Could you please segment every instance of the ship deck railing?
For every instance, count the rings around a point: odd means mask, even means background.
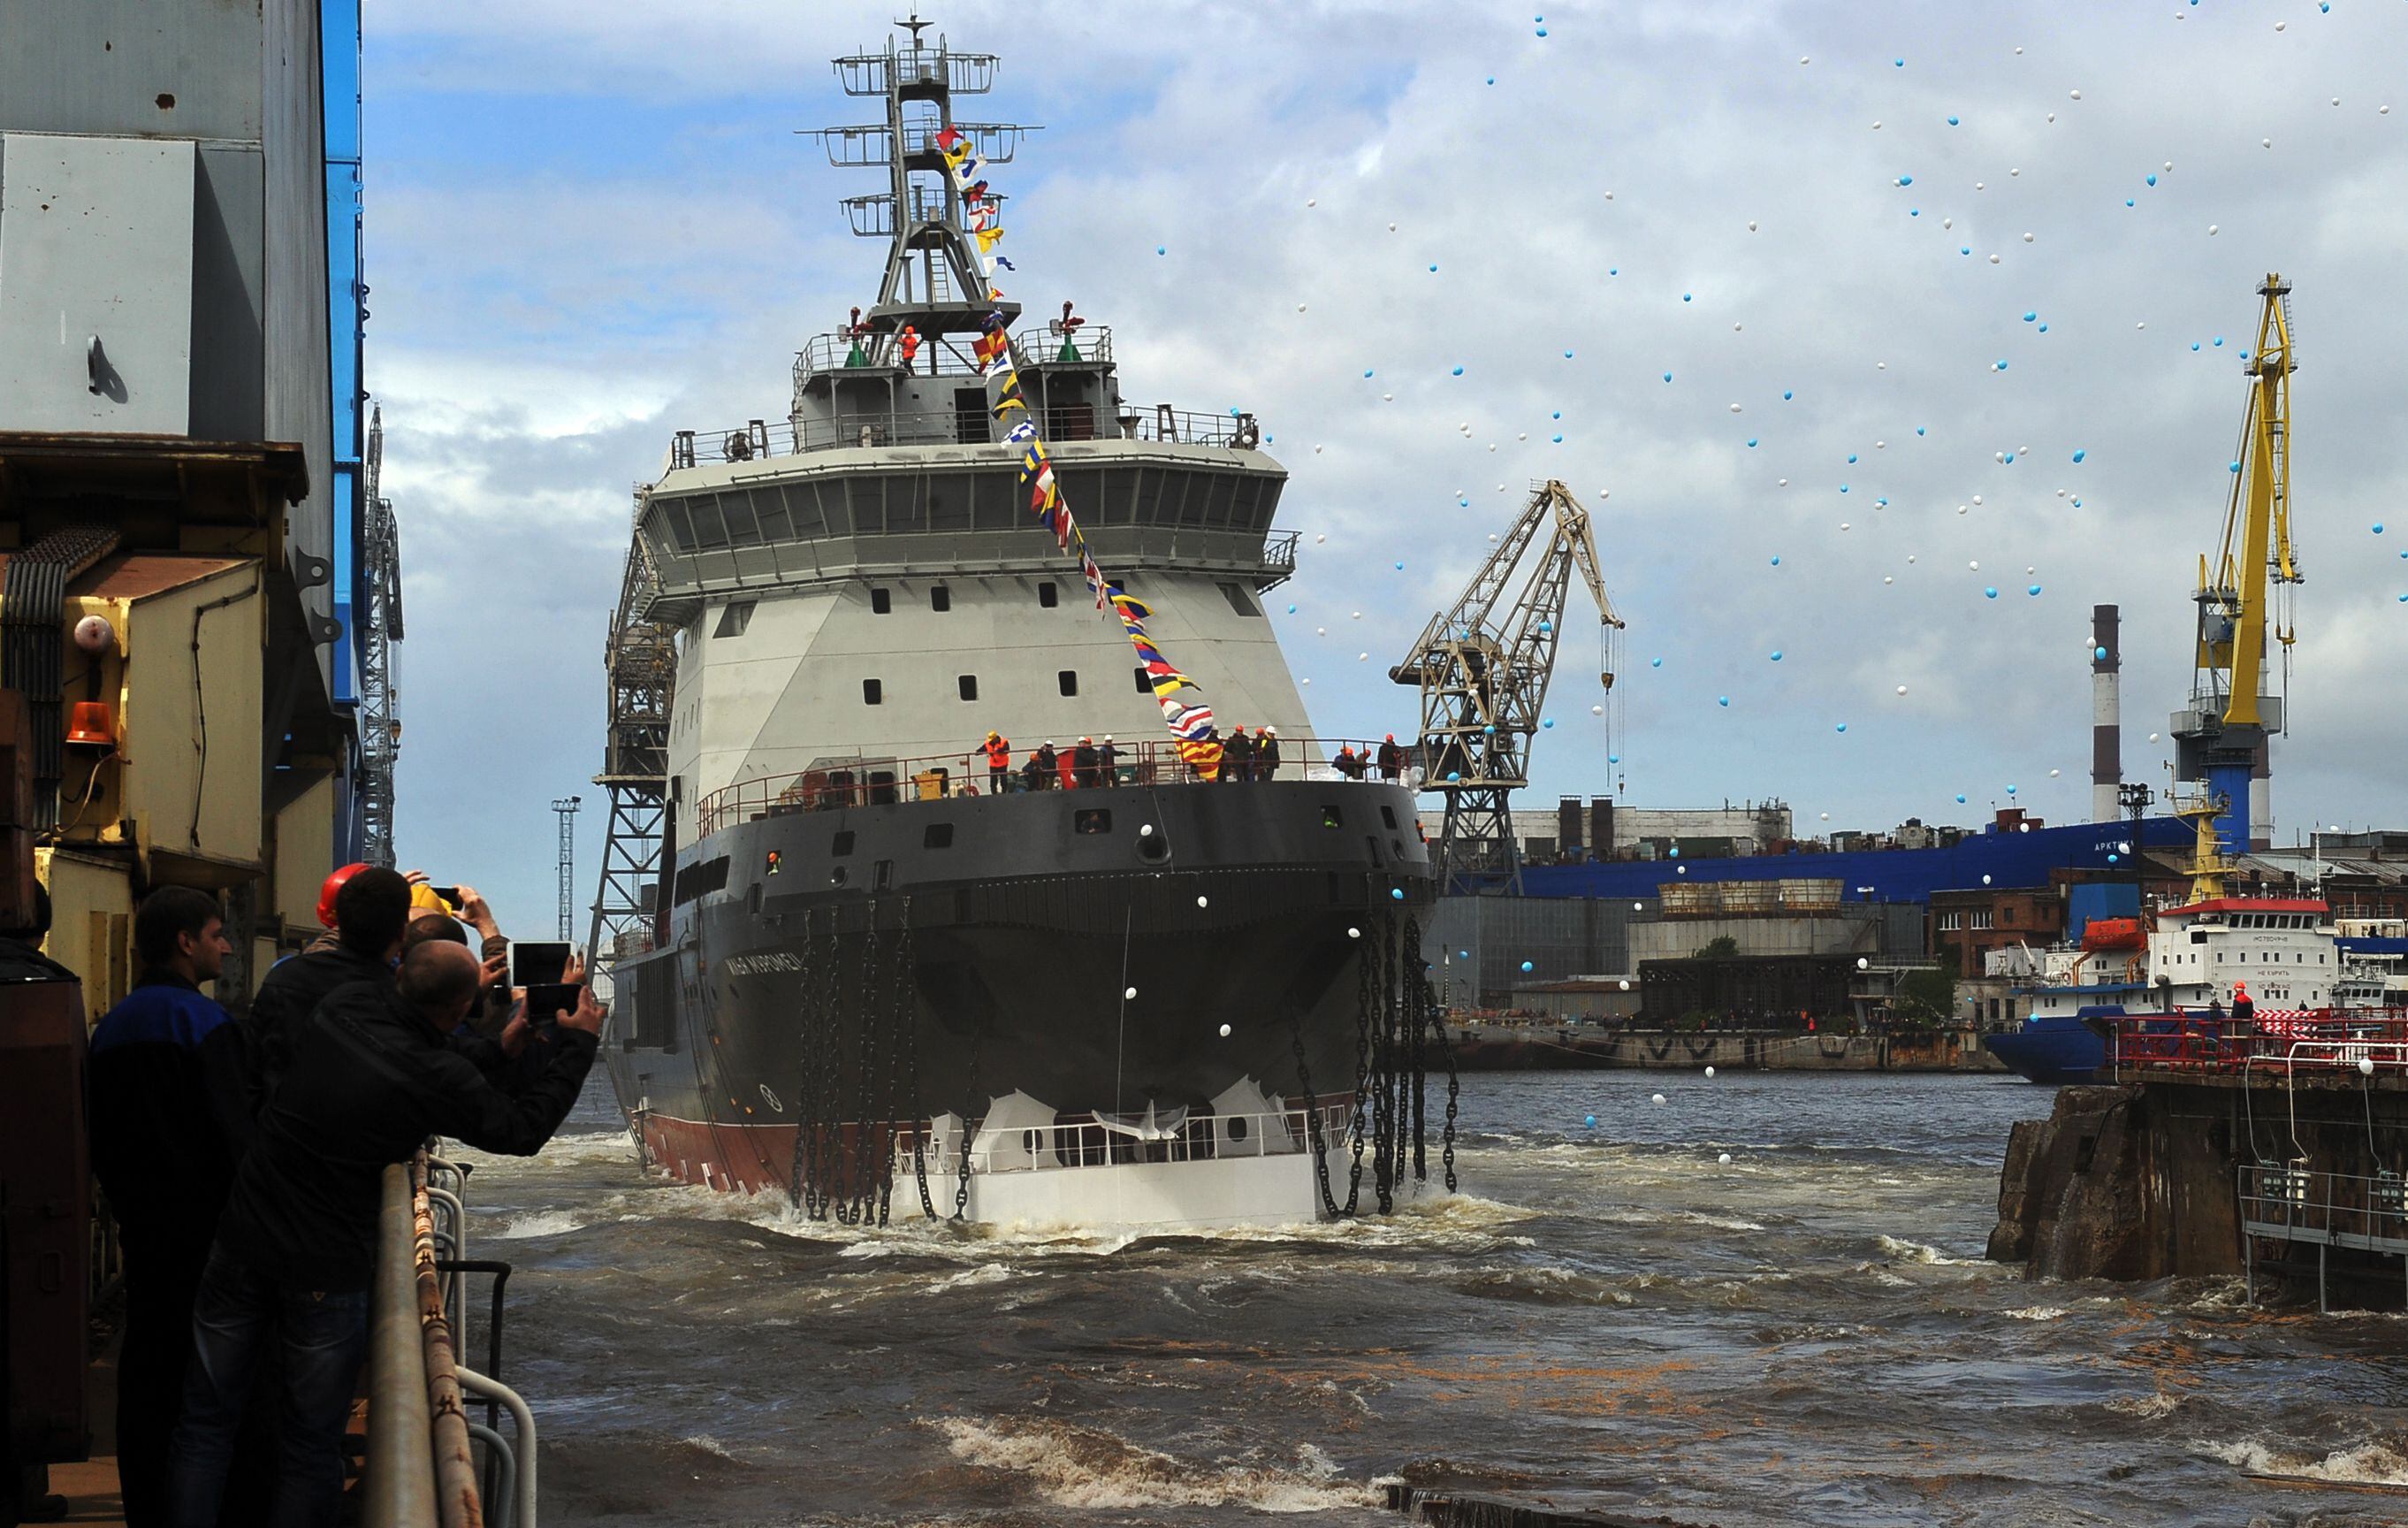
[[[2316,1250],[2319,1310],[2327,1309],[2327,1256],[2334,1248],[2408,1259],[2408,1185],[2398,1173],[2383,1172],[2372,1176],[2312,1170],[2298,1162],[2260,1162],[2237,1169],[2239,1210],[2248,1298],[2255,1299],[2258,1241],[2264,1240],[2293,1247],[2313,1246]],[[2402,1278],[2408,1280],[2408,1261],[2403,1261]]]
[[[1147,1138],[1133,1126],[1096,1119],[1081,1119],[989,1131],[983,1119],[971,1122],[970,1169],[973,1175],[1052,1171],[1138,1163],[1173,1163],[1310,1152],[1317,1121],[1321,1148],[1334,1152],[1346,1145],[1354,1109],[1348,1103],[1322,1103],[1316,1107],[1233,1114],[1194,1114]],[[927,1167],[932,1182],[959,1171],[959,1148],[939,1132],[928,1148]],[[911,1140],[898,1137],[896,1152],[896,1181],[908,1181],[916,1169]]]
[[[2116,1082],[2129,1081],[2154,1074],[2231,1075],[2358,1073],[2408,1074],[2408,1009],[2394,1007],[2256,1016],[2247,1020],[2193,1010],[2157,1015],[2128,1015],[2110,1021],[2108,1058]]]
[[[725,429],[675,431],[665,458],[664,471],[720,463],[738,464],[846,448],[999,445],[1002,432],[983,408],[976,411],[849,411],[800,423],[754,419]],[[1039,429],[1050,445],[1114,440],[1252,450],[1259,440],[1259,427],[1249,414],[1200,413],[1163,405],[1100,420],[1085,406],[1056,406],[1036,411]]]
[[[975,744],[963,752],[920,757],[825,760],[809,769],[734,783],[704,796],[697,814],[704,835],[738,823],[801,813],[975,798],[996,793],[984,753]],[[1311,737],[1281,738],[1282,757],[1275,769],[1251,763],[1242,782],[1228,771],[1211,783],[1178,756],[1176,743],[1162,739],[1114,743],[1116,758],[1108,778],[1080,779],[1072,763],[1073,748],[1056,744],[1056,767],[1050,775],[1033,775],[1027,767],[1035,750],[1015,746],[1004,776],[1003,794],[1136,786],[1154,787],[1312,780],[1342,786],[1382,779],[1374,764],[1378,743],[1363,740]],[[1331,761],[1349,747],[1364,763],[1360,777],[1341,774]]]
[[[941,337],[922,337],[910,366],[901,362],[899,336],[896,333],[836,331],[812,337],[797,354],[794,369],[797,382],[812,376],[884,369],[921,376],[979,378],[983,375],[965,343],[953,343]],[[1055,367],[1092,368],[1114,364],[1111,326],[1082,321],[1074,330],[1065,331],[1048,327],[1023,331],[1012,339],[1013,359],[1017,369],[1039,370]],[[942,215],[942,195],[931,193],[926,199],[915,194],[914,211],[924,220]],[[862,202],[881,201],[881,196],[853,198]],[[890,209],[893,195],[882,194]]]

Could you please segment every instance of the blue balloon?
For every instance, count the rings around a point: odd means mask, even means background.
[[[2028,596],[2037,597],[2042,592],[2042,585],[2035,584],[2028,586],[2027,591]]]
[[[1901,175],[1897,178],[1896,184],[1901,187],[1911,186],[1913,182],[1913,177],[1909,175]]]
[[[2153,187],[2157,183],[2157,176],[2154,173],[2150,173],[2145,178],[2146,184]]]
[[[1758,443],[1758,439],[1751,436],[1746,442],[1747,446],[1752,449],[1756,447]]]
[[[2102,661],[2108,657],[2108,650],[2102,645],[2094,648],[2094,658]]]
[[[1662,380],[1667,383],[1672,382],[1672,372],[1667,371],[1662,374]]]
[[[1843,723],[1836,724],[1835,730],[1840,733],[1845,733],[1849,724]]]
[[[1783,659],[1784,655],[1781,650],[1773,650],[1769,656],[1769,661],[1778,662]]]
[[[2028,310],[2023,316],[2023,321],[2027,323],[2032,323],[2036,321],[2037,316],[2036,311]]]
[[[2234,461],[2229,464],[2229,469],[2231,474],[2239,474],[2242,469],[2242,463],[2238,461]]]
[[[1684,293],[1682,299],[1685,304],[1693,300],[1693,295],[1688,293]]]
[[[1458,950],[1458,958],[1467,959],[1469,958],[1468,949]]]
[[[1453,368],[1452,374],[1458,377],[1464,375],[1464,367],[1457,366]]]
[[[1555,724],[1554,718],[1546,718],[1542,720],[1541,725],[1543,728],[1552,729]]]
[[[1678,858],[1680,853],[1677,844],[1670,846],[1668,850],[1668,855],[1671,858]]]
[[[2016,794],[2017,788],[2014,785],[2011,784],[2005,787],[2008,795],[2012,796]]]
[[[1957,793],[1955,798],[1956,801],[1959,804],[1964,804],[1967,800],[1966,795],[1962,793]]]
[[[1526,960],[1520,963],[1520,969],[1525,973],[1529,973],[1534,969],[1533,962]]]
[[[1584,1116],[1584,1128],[1595,1130],[1597,1123],[1597,1118],[1594,1114]]]
[[[2107,856],[2107,863],[2114,864],[2118,862],[2118,855],[2114,852],[2110,852]]]
[[[1287,613],[1297,613],[1297,607],[1294,602],[1287,605]]]
[[[1651,659],[1651,667],[1660,669],[1663,664],[1663,659],[1659,656]]]
[[[2078,464],[2084,461],[2086,455],[2086,449],[2077,449],[2072,454],[2071,461]]]
[[[1158,256],[1167,254],[1167,247],[1158,245],[1156,252]]]
[[[1783,394],[1783,400],[1787,401],[1794,399],[1794,392],[1790,390],[1784,390]]]
[[[1392,888],[1391,895],[1393,900],[1399,901],[1404,900],[1405,894],[1402,888]]]
[[[1856,454],[1852,453],[1847,455],[1846,461],[1852,465],[1856,463],[1858,458]]]
[[[1956,126],[1960,124],[1960,119],[1955,115],[1951,115],[1946,119],[1948,125]]]
[[[1780,566],[1782,560],[1780,556],[1776,555],[1770,559],[1770,565],[1776,567]]]
[[[1986,598],[1995,600],[1999,596],[1999,590],[1994,586],[1986,586],[1984,591]]]
[[[1562,416],[1560,410],[1552,411],[1551,418],[1556,420],[1560,420]]]
[[[2371,529],[2372,534],[2380,535],[2384,534],[2385,528],[2384,524],[2379,522],[2372,525]]]
[[[1927,431],[1925,426],[1916,426],[1916,433],[1918,437],[1922,437],[1926,435]]]
[[[2009,361],[2001,357],[1994,363],[1994,370],[2002,371],[2008,368]]]
[[[1394,565],[1395,570],[1403,570],[1405,564],[1401,561],[1397,561]]]
[[[1726,696],[1718,697],[1718,703],[1721,707],[1727,708],[1729,704],[1729,699]]]
[[[2014,459],[2014,454],[2011,453],[2006,453],[2002,454],[2002,464],[2012,464]]]
[[[1562,443],[1564,440],[1564,436],[1559,433],[1552,437],[1553,443]]]
[[[2038,325],[2038,332],[2043,334],[2048,332],[2049,326],[2046,323],[2042,323]]]
[[[1608,760],[1610,764],[1618,764],[1622,757],[1617,753],[1610,753],[1608,756]],[[2408,556],[2408,553],[2403,553],[2403,556]]]
[[[1574,352],[1568,350],[1563,353],[1565,360],[1573,358]]]
[[[1435,273],[1439,268],[1436,263],[1431,263],[1427,268],[1430,273]]]

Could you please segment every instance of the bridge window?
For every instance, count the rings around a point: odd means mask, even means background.
[[[873,613],[882,614],[891,613],[891,590],[882,587],[873,587],[870,591],[870,600]]]
[[[882,703],[882,684],[880,679],[871,678],[862,681],[863,696],[866,704],[875,706]]]
[[[1059,670],[1057,674],[1057,683],[1060,694],[1064,697],[1075,697],[1078,693],[1078,676],[1075,670]]]
[[[964,701],[976,701],[979,697],[979,687],[977,676],[965,674],[957,677],[957,686],[960,699]]]
[[[1054,582],[1046,581],[1039,584],[1037,587],[1039,601],[1042,608],[1056,608],[1059,602],[1057,586]]]
[[[931,585],[929,593],[931,610],[936,613],[945,613],[950,611],[950,591],[946,585]]]
[[[723,639],[741,636],[747,628],[755,608],[755,601],[733,601],[724,607],[713,633],[714,639]]]
[[[1139,694],[1151,696],[1153,692],[1149,674],[1144,667],[1140,665],[1134,669],[1135,688]]]
[[[952,823],[930,823],[924,829],[924,849],[943,849],[952,846],[953,829]]]

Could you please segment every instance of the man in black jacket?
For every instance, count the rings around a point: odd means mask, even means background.
[[[264,1115],[280,1085],[308,1019],[322,1000],[338,987],[365,979],[389,983],[410,912],[409,882],[393,870],[371,867],[355,872],[341,887],[335,899],[337,942],[334,948],[308,951],[278,963],[262,982],[244,1024],[253,1112]]]
[[[283,1356],[283,1437],[274,1522],[300,1524],[329,1521],[342,1483],[338,1447],[365,1346],[382,1172],[436,1134],[484,1150],[529,1157],[542,1147],[574,1103],[595,1054],[604,1011],[581,987],[575,1011],[557,1015],[558,1043],[543,1076],[513,1095],[504,1093],[446,1039],[480,1000],[480,964],[464,944],[433,940],[409,950],[394,983],[367,978],[333,991],[295,1036],[290,1065],[239,1172],[202,1281],[194,1319],[194,1357],[174,1447],[172,1488],[176,1528],[209,1528],[216,1521],[235,1434],[260,1351],[276,1340]],[[352,914],[339,912],[348,937]]]
[[[168,887],[153,891],[136,910],[134,933],[144,972],[130,994],[101,1019],[91,1039],[89,1086],[92,1163],[123,1238],[126,1316],[117,1390],[117,1443],[123,1510],[129,1528],[153,1528],[167,1521],[168,1451],[190,1358],[194,1299],[220,1215],[252,1130],[239,1027],[198,985],[216,978],[230,949],[217,900],[192,887]]]

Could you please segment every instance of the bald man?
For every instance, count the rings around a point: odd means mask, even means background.
[[[211,1528],[217,1521],[236,1433],[257,1361],[271,1341],[281,1348],[284,1399],[276,1523],[327,1521],[341,1490],[340,1441],[365,1346],[382,1172],[437,1134],[495,1153],[534,1156],[573,1106],[595,1052],[604,1014],[574,965],[565,978],[579,987],[577,1006],[557,1016],[558,1043],[540,1075],[505,1094],[447,1039],[480,999],[481,963],[464,944],[434,939],[408,949],[393,982],[363,981],[336,989],[315,1010],[239,1171],[207,1265],[194,1312],[194,1354],[172,1455],[172,1521],[179,1528]]]

